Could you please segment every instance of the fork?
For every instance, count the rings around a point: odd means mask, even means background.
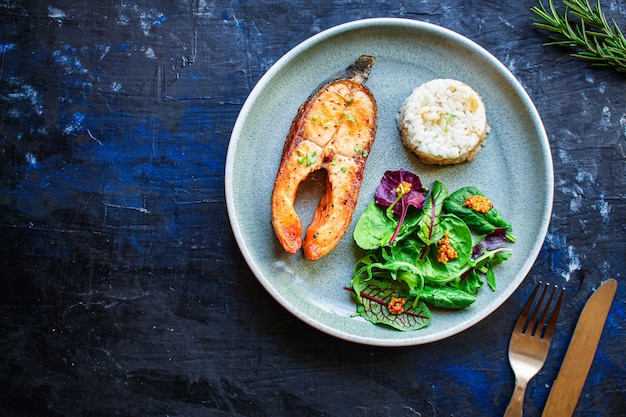
[[[543,283],[539,282],[521,312],[512,334],[509,346],[509,361],[515,375],[516,386],[508,406],[503,417],[522,417],[524,398],[527,384],[539,371],[543,366],[547,357],[556,324],[564,296],[564,289],[562,289],[548,323],[546,321],[554,298],[557,291],[557,286],[553,287],[548,300],[542,308],[542,304],[551,284],[545,285],[531,316],[530,315],[533,302]]]

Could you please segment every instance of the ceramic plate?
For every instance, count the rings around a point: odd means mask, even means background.
[[[250,269],[272,297],[294,315],[320,331],[352,342],[382,346],[407,346],[433,342],[461,332],[488,316],[514,292],[531,268],[541,248],[549,223],[553,198],[553,169],[548,140],[538,113],[524,89],[502,63],[474,42],[447,29],[419,21],[383,18],[355,21],[326,30],[301,43],[276,62],[260,80],[247,99],[234,126],[226,160],[225,184],[227,208],[234,235]],[[411,332],[403,332],[372,324],[359,317],[352,317],[356,307],[344,287],[349,284],[353,267],[360,254],[352,238],[354,226],[370,200],[384,172],[402,168],[417,172],[426,188],[435,180],[442,181],[451,192],[471,184],[485,192],[512,225],[517,240],[512,246],[514,256],[496,269],[497,291],[493,292],[485,284],[471,308],[460,311],[433,311],[433,320],[427,328]],[[270,197],[285,138],[298,108],[321,83],[363,54],[373,55],[376,60],[367,83],[379,105],[379,123],[377,137],[368,159],[361,191],[351,227],[335,249],[326,256],[314,262],[305,260],[301,253],[288,255],[278,243],[271,225]],[[455,78],[472,86],[483,97],[491,130],[483,148],[474,161],[460,165],[441,167],[423,165],[402,146],[395,119],[402,102],[416,86],[434,78]],[[313,176],[300,188],[296,208],[306,228],[323,190],[321,177]]]

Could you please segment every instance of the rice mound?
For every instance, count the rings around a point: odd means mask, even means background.
[[[398,116],[398,124],[404,145],[417,154],[422,162],[428,164],[454,164],[470,161],[477,155],[489,131],[484,103],[478,93],[465,83],[451,79],[436,79],[425,83],[416,88],[404,102]]]

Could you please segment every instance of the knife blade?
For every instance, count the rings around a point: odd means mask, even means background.
[[[571,417],[577,404],[594,357],[606,320],[609,311],[617,289],[617,280],[609,279],[598,288],[585,304],[578,321],[573,335],[557,377],[550,391],[542,417]]]

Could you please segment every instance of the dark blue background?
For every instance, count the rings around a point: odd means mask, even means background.
[[[0,414],[8,416],[499,416],[505,409],[515,384],[506,356],[510,333],[521,306],[539,279],[566,287],[566,302],[546,366],[528,386],[525,415],[539,417],[585,300],[605,278],[615,277],[620,285],[575,416],[617,417],[626,415],[625,315],[626,74],[610,69],[596,69],[569,56],[566,49],[542,46],[548,36],[532,27],[531,1],[326,1],[163,1],[47,2],[7,0],[0,3],[0,324]],[[350,344],[317,332],[286,312],[263,290],[243,261],[229,227],[224,195],[224,164],[231,131],[241,106],[257,81],[282,55],[308,37],[337,24],[368,17],[401,17],[439,24],[472,39],[500,59],[525,87],[541,114],[549,136],[555,167],[555,205],[550,229],[534,268],[516,293],[498,311],[474,327],[450,339],[423,346],[389,349]],[[606,13],[626,29],[626,2],[602,2]],[[518,204],[533,205],[533,190],[526,190],[528,198]]]

